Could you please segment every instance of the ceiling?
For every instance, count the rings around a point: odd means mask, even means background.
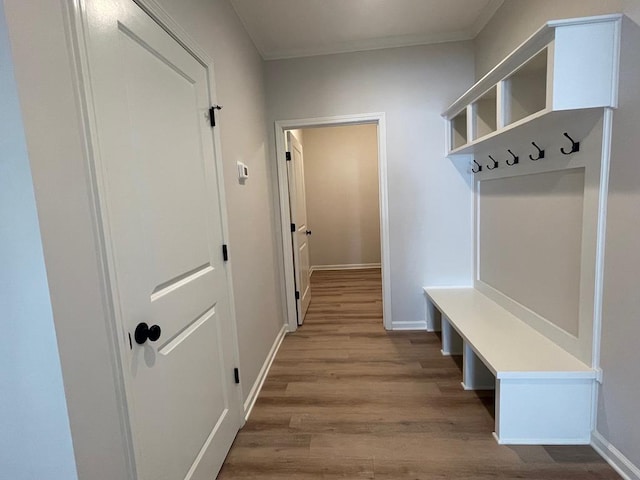
[[[473,39],[505,0],[230,0],[230,1],[264,60],[367,50]]]

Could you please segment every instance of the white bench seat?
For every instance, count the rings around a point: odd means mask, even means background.
[[[500,444],[586,444],[590,441],[593,401],[593,393],[596,371],[569,353],[474,288],[434,288],[424,288],[428,303],[428,324],[435,330],[442,330],[443,354],[463,354],[463,387],[470,390],[496,388],[496,421],[495,436]],[[441,314],[441,319],[434,319],[435,307]]]

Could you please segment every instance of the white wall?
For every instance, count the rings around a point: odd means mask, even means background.
[[[29,480],[37,478],[56,480],[71,480],[77,478],[61,369],[50,301],[31,176],[16,88],[3,6],[0,2],[0,104],[2,108],[0,119],[0,321],[1,328],[0,343],[0,476],[13,480]]]
[[[402,48],[266,62],[268,121],[271,126],[278,120],[378,112],[386,112],[387,137],[392,317],[395,327],[410,326],[419,321],[424,327],[425,309],[422,287],[427,285],[471,284],[471,201],[466,160],[455,164],[444,157],[445,143],[445,122],[439,115],[456,97],[473,83],[472,44],[465,42],[438,45]],[[271,152],[276,151],[271,138]]]
[[[90,165],[85,147],[69,34],[65,28],[65,7],[77,2],[25,2],[21,0],[4,0],[36,199],[67,402],[79,478],[94,480],[126,479],[130,461],[126,441],[125,412],[120,408],[123,392],[118,376],[119,368],[110,354],[117,330],[110,322],[108,291],[104,283],[104,263],[98,247],[100,236],[94,221],[94,196],[87,181],[90,175]],[[247,396],[284,320],[281,305],[278,246],[274,240],[275,211],[268,159],[263,72],[263,64],[227,0],[162,0],[162,4],[213,59],[216,73],[217,99],[224,108],[219,115],[229,220],[230,254],[233,268],[236,310],[239,334],[242,390]],[[236,160],[249,164],[251,177],[244,187],[236,179]]]
[[[640,470],[640,425],[637,400],[640,396],[640,380],[634,369],[640,362],[640,355],[637,345],[640,334],[640,301],[633,288],[640,283],[640,253],[637,240],[640,236],[640,229],[634,220],[640,210],[640,140],[637,134],[637,127],[640,121],[640,100],[636,83],[640,77],[640,53],[637,48],[640,43],[640,3],[636,0],[565,0],[561,2],[550,0],[507,0],[476,39],[476,72],[479,77],[486,72],[545,22],[552,19],[622,12],[630,16],[632,21],[625,21],[623,27],[624,38],[621,64],[620,105],[614,116],[611,172],[609,188],[605,262],[601,364],[604,374],[604,381],[599,396],[597,431],[611,446],[619,451]]]
[[[623,24],[623,45],[621,63],[621,91],[619,108],[614,115],[610,187],[607,222],[604,284],[602,350],[601,365],[604,371],[604,383],[600,391],[597,431],[636,465],[640,479],[640,418],[638,414],[638,399],[640,395],[640,378],[634,365],[640,365],[640,351],[637,346],[640,335],[640,299],[632,286],[640,284],[640,253],[638,246],[640,227],[635,220],[640,210],[640,142],[637,129],[640,124],[640,98],[638,94],[638,80],[640,76],[640,25],[626,20]],[[639,2],[635,2],[636,12],[640,14]],[[635,21],[640,23],[640,15],[635,15]]]
[[[380,214],[379,203],[377,126],[373,124],[304,129],[304,169],[308,228],[314,233],[309,238],[310,266],[380,264],[381,259],[380,242]]]
[[[622,0],[506,0],[483,29],[474,40],[476,51],[475,57],[476,79],[480,78],[498,63],[546,22],[551,20],[622,12]],[[635,0],[627,0],[629,4]]]
[[[97,240],[91,201],[92,195],[87,185],[88,173],[70,55],[60,2],[25,2],[21,0],[4,0],[5,10],[15,69],[15,73],[37,206],[54,322],[58,343],[78,477],[91,480],[126,479],[128,458],[118,398],[121,392],[110,350],[114,332],[108,325],[108,313],[101,274],[102,260],[96,248]],[[44,44],[47,48],[33,48]],[[39,374],[35,368],[30,374]]]

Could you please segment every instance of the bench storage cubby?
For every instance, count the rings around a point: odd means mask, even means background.
[[[495,437],[500,444],[586,444],[590,442],[595,371],[478,291],[470,288],[426,288],[428,319],[430,330],[442,330],[443,355],[463,355],[462,386],[469,390],[495,389]]]

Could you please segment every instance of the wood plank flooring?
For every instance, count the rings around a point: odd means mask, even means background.
[[[440,339],[431,332],[386,332],[382,326],[382,302],[380,270],[318,271],[312,277],[312,301],[303,327],[285,338],[249,420],[239,433],[219,475],[218,479],[385,479],[392,480],[413,479],[496,479],[585,480],[621,478],[589,447],[498,446],[493,438],[493,392],[466,392],[460,386],[461,374],[459,359],[440,355]]]

